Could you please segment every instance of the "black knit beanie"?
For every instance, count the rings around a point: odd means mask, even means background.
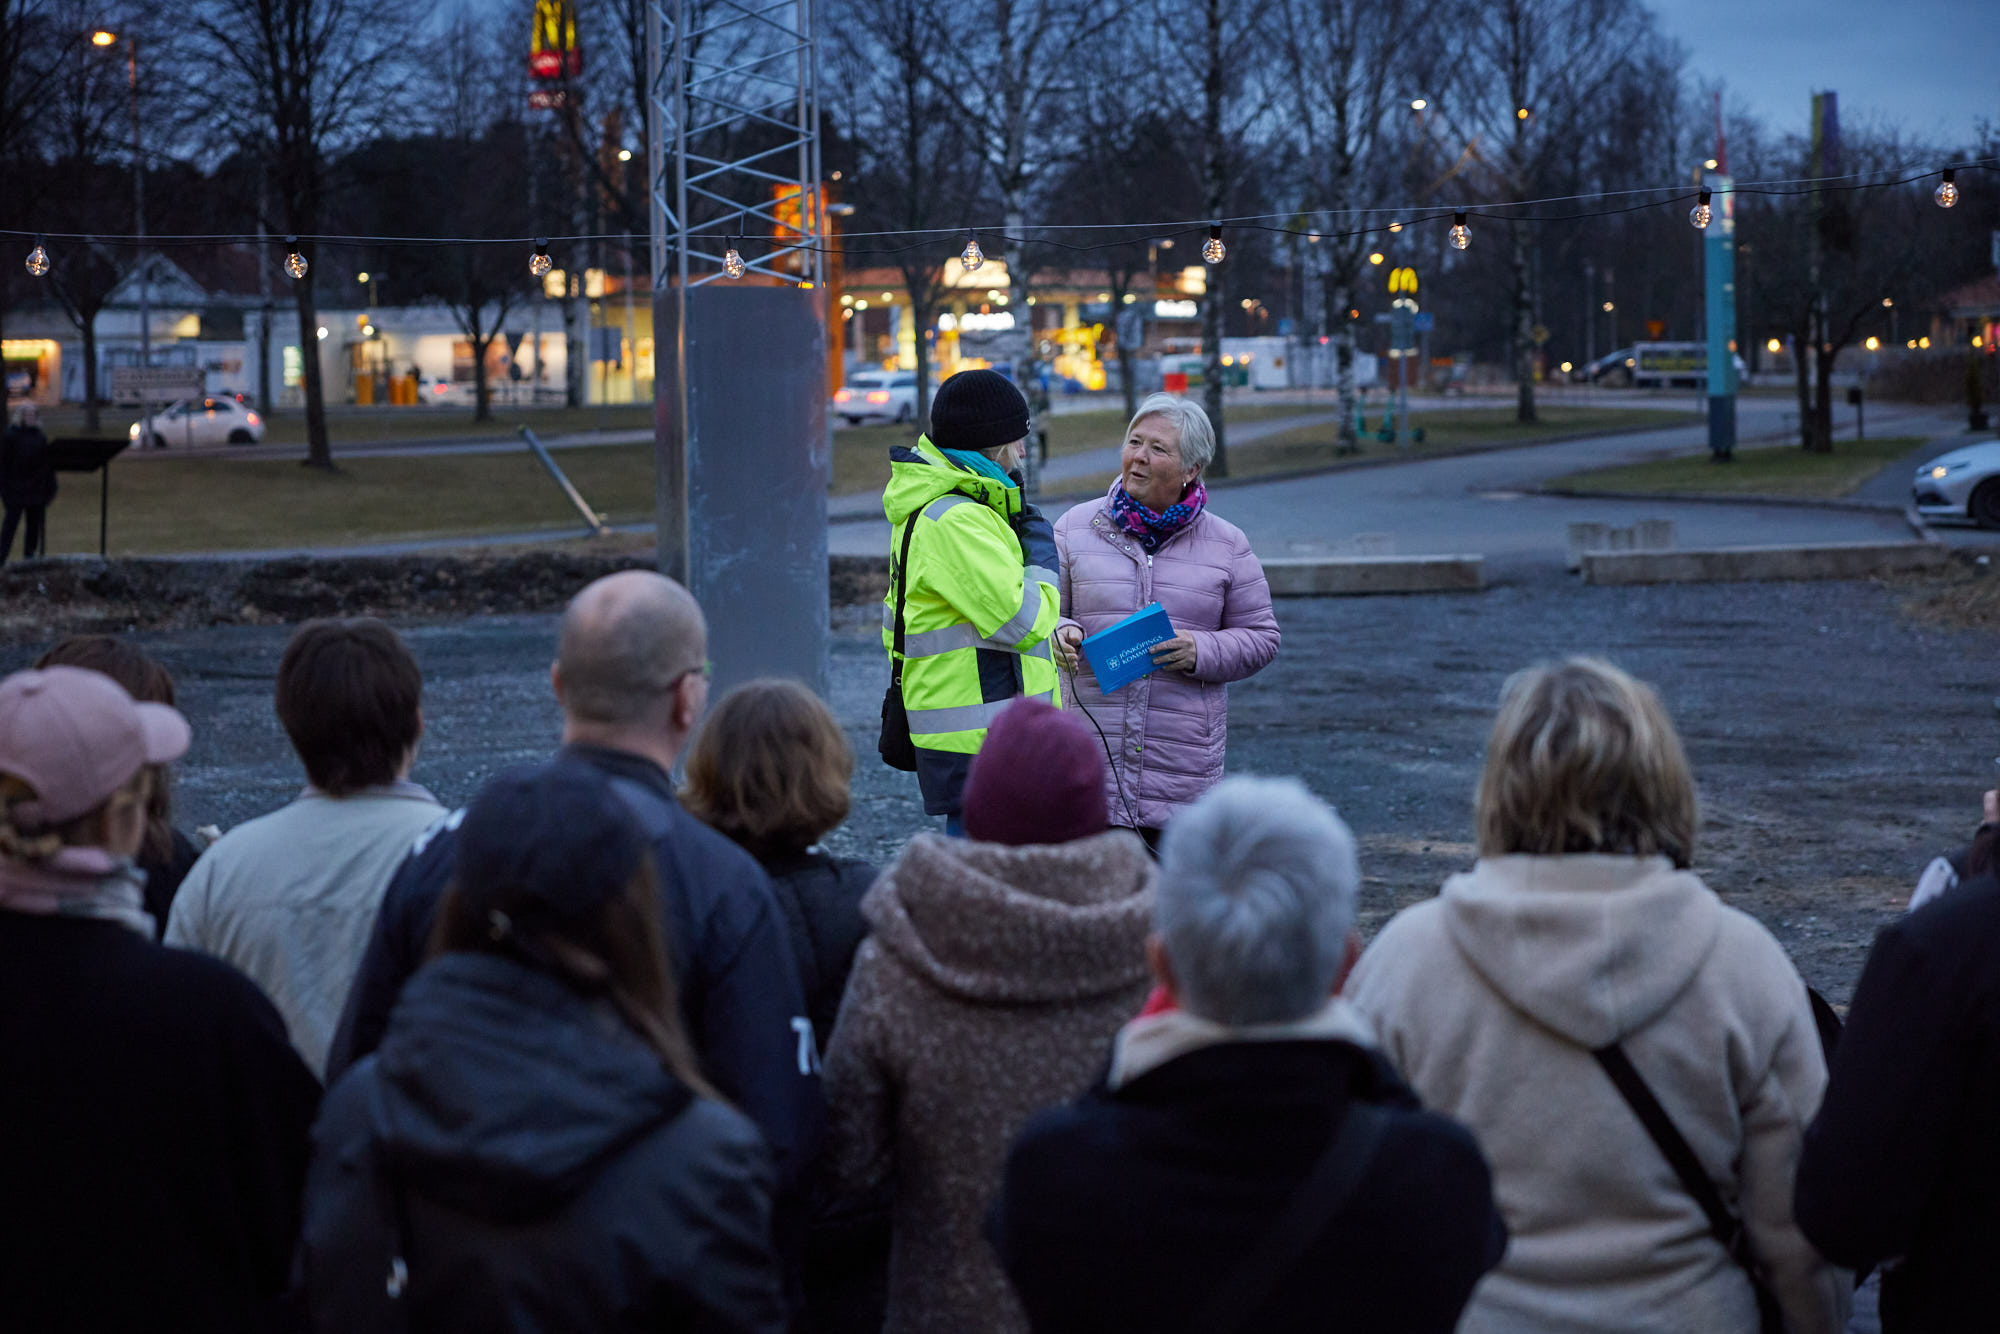
[[[939,448],[966,451],[979,451],[1003,446],[1027,437],[1029,426],[1029,408],[1023,395],[1008,378],[990,369],[971,369],[952,375],[939,387],[932,404],[930,438]]]

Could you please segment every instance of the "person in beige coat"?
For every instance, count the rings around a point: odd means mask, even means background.
[[[1073,1099],[1103,1071],[1112,1037],[1142,1007],[1150,981],[1144,946],[1154,910],[1154,865],[1136,833],[1108,828],[1099,742],[1081,721],[1039,701],[1018,700],[997,718],[971,768],[964,799],[966,839],[918,833],[867,894],[861,907],[872,931],[858,953],[824,1062],[829,1129],[823,1155],[829,1191],[853,1197],[892,1181],[892,1241],[886,1334],[1026,1334],[1027,1320],[981,1230],[1012,1140],[1037,1110]]]
[[[1382,1048],[1430,1107],[1472,1128],[1493,1167],[1496,1197],[1512,1238],[1504,1260],[1474,1291],[1460,1334],[1547,1334],[1647,1330],[1755,1334],[1761,1326],[1753,1287],[1592,1052],[1618,1043],[1746,1228],[1754,1262],[1793,1334],[1834,1334],[1845,1325],[1850,1277],[1823,1261],[1792,1222],[1792,1183],[1803,1135],[1826,1086],[1826,1070],[1802,980],[1767,929],[1719,900],[1690,869],[1697,815],[1693,783],[1678,737],[1653,691],[1606,662],[1577,658],[1520,672],[1506,683],[1477,795],[1479,861],[1446,881],[1440,896],[1399,913],[1370,945],[1348,983],[1348,994],[1375,1025]]]

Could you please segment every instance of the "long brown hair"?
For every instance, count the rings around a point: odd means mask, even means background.
[[[664,1069],[702,1097],[724,1101],[701,1072],[679,1012],[661,917],[658,882],[650,853],[644,857],[621,893],[565,922],[534,926],[510,922],[500,931],[490,914],[473,910],[455,883],[447,890],[428,943],[427,958],[458,951],[500,954],[552,974],[581,994],[605,1000],[658,1057]]]

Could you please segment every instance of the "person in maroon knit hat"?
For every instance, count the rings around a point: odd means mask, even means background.
[[[1023,698],[1010,705],[994,723],[978,756],[974,760],[962,801],[966,837],[974,840],[1014,845],[1063,843],[1103,832],[1109,825],[1105,788],[1105,763],[1100,740],[1078,717],[1040,701]]]
[[[919,832],[862,900],[871,934],[859,950],[824,1063],[830,1125],[822,1162],[833,1190],[854,1197],[885,1186],[891,1191],[893,1240],[885,1334],[1026,1334],[1026,1319],[981,1232],[981,1219],[997,1188],[1008,1145],[1035,1111],[1078,1095],[1102,1069],[1113,1034],[1140,1009],[1149,984],[1144,945],[1154,901],[1155,868],[1136,833],[1108,827],[1103,760],[1096,736],[1080,721],[1043,702],[1018,698],[999,713],[971,767],[963,797],[964,839]]]

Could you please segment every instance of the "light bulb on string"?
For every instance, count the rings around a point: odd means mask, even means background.
[[[1960,196],[1959,188],[1955,182],[1955,168],[1945,168],[1942,172],[1942,179],[1934,192],[1934,199],[1939,207],[1948,209],[1955,206]]]
[[[723,260],[724,272],[729,279],[740,279],[746,271],[747,266],[738,248],[738,238],[731,236]]]
[[[295,280],[303,279],[309,271],[309,262],[298,247],[298,242],[296,236],[287,236],[286,241],[287,253],[284,262],[285,271]]]
[[[975,270],[983,265],[985,257],[978,241],[975,229],[969,229],[967,242],[960,256],[963,267],[968,271]]]
[[[1219,223],[1212,223],[1209,228],[1208,237],[1202,248],[1202,256],[1206,263],[1212,265],[1221,263],[1226,255],[1226,247],[1221,238],[1221,227]]]
[[[1461,251],[1469,247],[1471,235],[1466,223],[1467,213],[1460,211],[1454,213],[1454,222],[1448,234],[1451,245]]]
[[[1699,192],[1697,204],[1690,211],[1689,220],[1697,230],[1706,230],[1712,221],[1713,215],[1711,203],[1711,191],[1703,189]]]
[[[545,277],[553,268],[553,263],[548,251],[546,238],[538,237],[528,265],[531,275],[537,278]]]
[[[33,277],[40,278],[46,275],[50,268],[50,260],[41,238],[38,234],[35,244],[25,262],[26,271]]]

